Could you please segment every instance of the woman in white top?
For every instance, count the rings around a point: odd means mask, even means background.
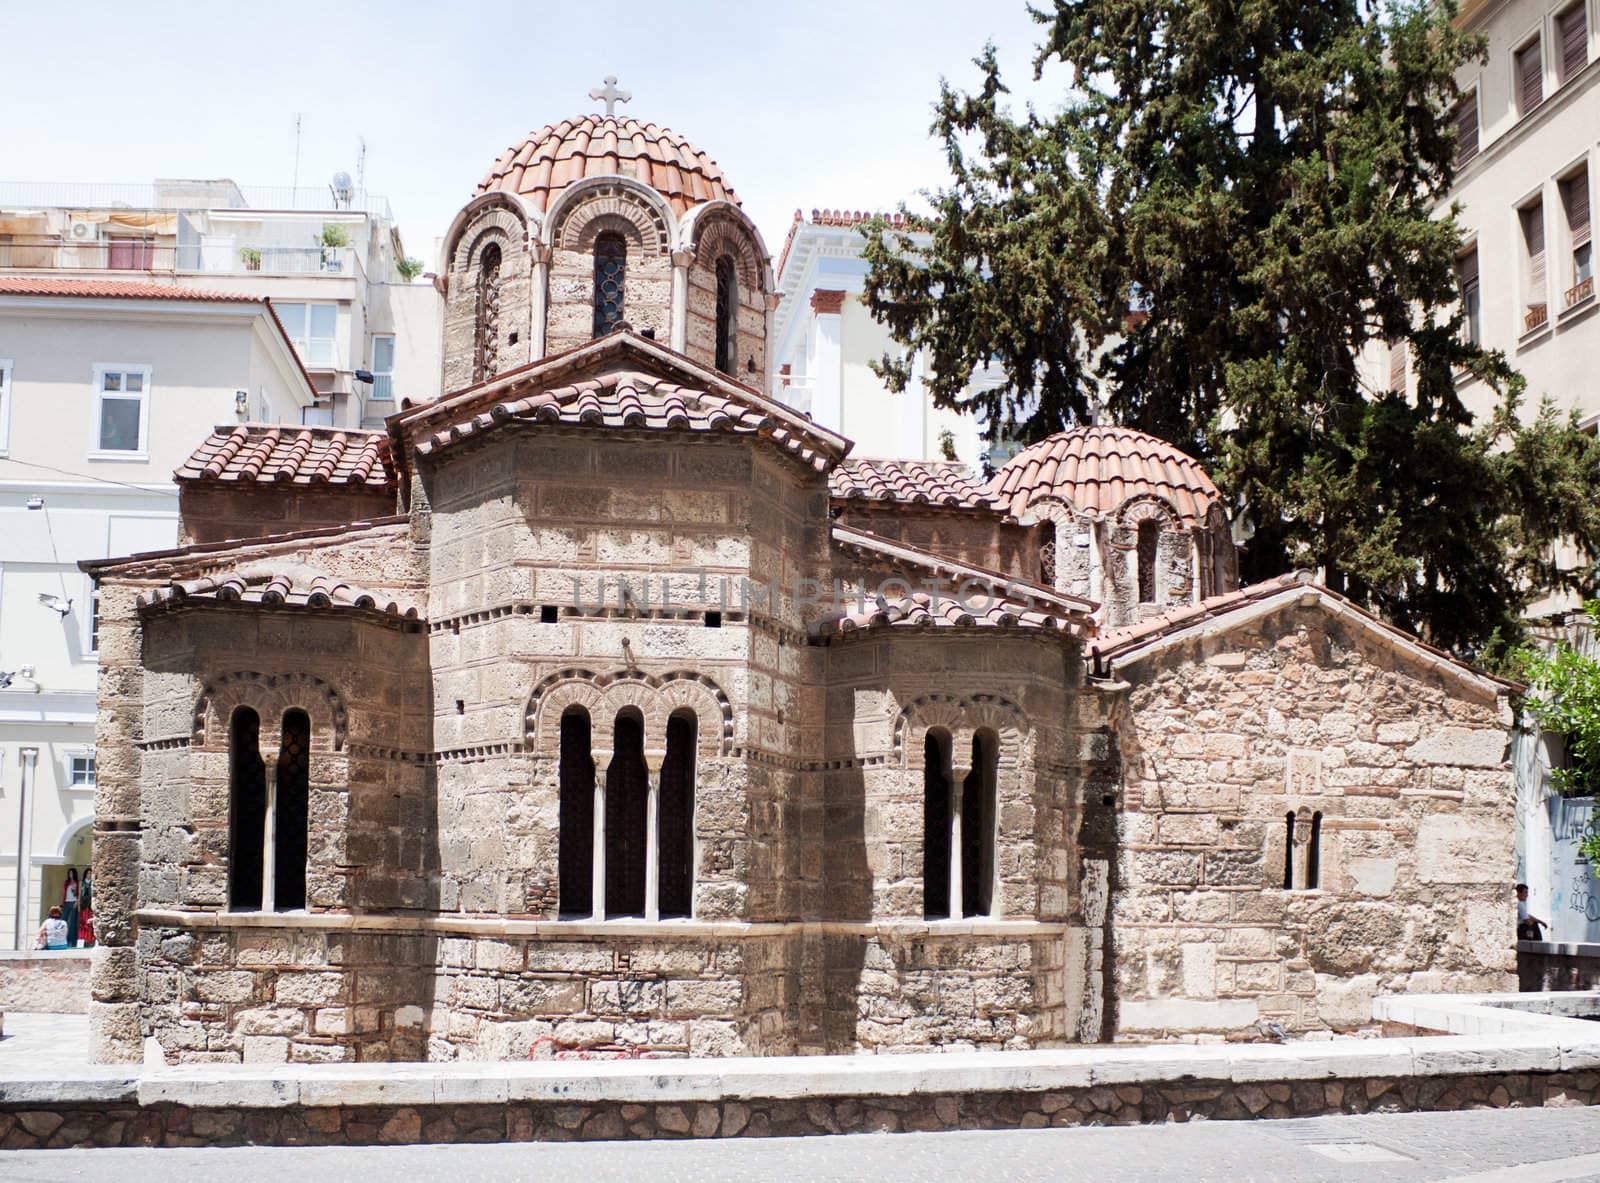
[[[48,917],[41,926],[36,939],[36,947],[46,949],[64,949],[68,948],[67,935],[67,925],[62,916],[62,909],[58,906],[52,906],[49,910]]]

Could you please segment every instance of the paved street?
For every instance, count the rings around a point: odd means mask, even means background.
[[[362,1183],[578,1178],[587,1183],[647,1179],[651,1182],[783,1179],[788,1183],[870,1179],[880,1183],[938,1180],[1092,1180],[1096,1183],[1224,1180],[1228,1183],[1449,1180],[1459,1183],[1548,1183],[1600,1179],[1600,1109],[1549,1109],[1382,1115],[1261,1122],[1003,1132],[836,1136],[824,1138],[660,1143],[614,1143],[331,1149],[274,1149],[25,1151],[0,1154],[0,1177],[11,1183],[64,1180],[176,1183],[188,1179],[360,1179]]]

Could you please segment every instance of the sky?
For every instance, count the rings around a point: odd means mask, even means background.
[[[947,179],[941,152],[928,133],[941,76],[968,87],[978,79],[972,59],[991,38],[1021,97],[1049,92],[1030,86],[1032,53],[1040,32],[1020,0],[816,0],[780,5],[757,0],[584,0],[351,3],[306,0],[42,4],[0,0],[7,62],[0,74],[0,181],[149,182],[158,177],[228,177],[244,185],[290,185],[295,175],[295,115],[302,115],[299,184],[323,184],[341,168],[356,176],[359,139],[366,139],[366,188],[389,198],[409,253],[435,266],[437,240],[495,157],[535,127],[598,109],[587,93],[613,73],[634,98],[618,110],[680,131],[719,163],[776,256],[796,208],[887,209]]]

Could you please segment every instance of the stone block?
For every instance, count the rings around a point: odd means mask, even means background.
[[[1504,731],[1495,729],[1444,726],[1426,729],[1421,739],[1406,749],[1406,758],[1416,764],[1440,764],[1482,768],[1497,768],[1505,761],[1509,737]]]
[[[244,1064],[276,1064],[287,1063],[289,1056],[289,1039],[279,1036],[246,1036],[243,1040],[242,1056]]]

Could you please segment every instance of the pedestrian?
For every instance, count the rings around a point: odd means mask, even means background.
[[[1547,923],[1532,916],[1528,904],[1529,889],[1525,883],[1518,883],[1515,888],[1517,904],[1517,940],[1542,941],[1542,929],[1548,927]]]
[[[95,945],[91,877],[90,869],[85,869],[80,883],[79,904],[79,922],[78,933],[79,943],[86,949]]]
[[[67,926],[68,940],[69,944],[75,944],[77,939],[80,884],[77,868],[73,867],[68,869],[61,902],[61,915]]]
[[[62,915],[62,908],[58,906],[50,906],[48,917],[41,926],[36,936],[35,949],[67,949],[67,927]]]

